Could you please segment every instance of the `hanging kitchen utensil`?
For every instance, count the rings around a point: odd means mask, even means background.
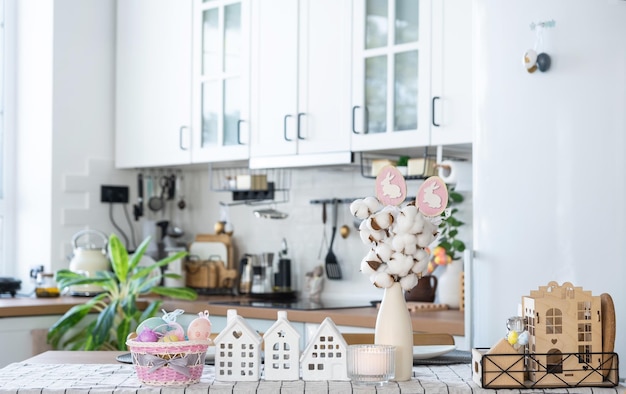
[[[254,215],[258,218],[271,219],[284,219],[288,217],[288,214],[285,213],[277,210],[274,208],[268,208],[264,209],[258,209],[254,211]]]
[[[138,173],[137,178],[137,188],[138,186],[137,193],[138,197],[137,202],[138,203],[133,206],[133,210],[135,221],[138,221],[143,215],[144,206],[143,201],[144,194],[143,193],[143,173]]]
[[[186,205],[184,198],[182,182],[183,180],[183,176],[181,173],[178,178],[176,184],[176,193],[178,197],[177,207],[181,210],[185,209]]]
[[[322,215],[323,231],[323,235],[322,240],[319,251],[318,252],[318,259],[321,258],[322,252],[327,249],[328,245],[328,243],[326,235],[326,228],[327,214],[326,205],[327,205],[326,201],[322,201]]]
[[[149,208],[154,212],[160,211],[164,208],[165,202],[164,198],[165,198],[168,188],[169,183],[169,179],[167,176],[159,177],[159,184],[161,188],[161,192],[159,196],[155,195],[151,196],[148,202]]]
[[[332,250],[333,245],[335,237],[337,230],[337,212],[338,202],[335,198],[333,201],[332,214],[332,230],[330,244],[327,255],[326,254],[325,265],[327,278],[334,280],[342,278],[341,269],[338,263],[337,259]]]

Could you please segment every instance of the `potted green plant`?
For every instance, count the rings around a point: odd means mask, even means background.
[[[47,337],[49,343],[56,348],[75,350],[126,350],[126,339],[129,333],[135,330],[140,322],[155,315],[159,310],[162,300],[152,298],[143,312],[138,306],[138,299],[151,293],[181,299],[192,300],[198,297],[196,291],[189,288],[168,288],[159,285],[163,277],[180,279],[180,275],[172,274],[161,274],[160,267],[185,256],[186,252],[177,253],[148,266],[138,266],[150,242],[149,237],[144,240],[132,256],[128,254],[127,250],[116,235],[109,236],[108,249],[113,272],[98,272],[95,277],[90,277],[65,269],[58,271],[55,276],[60,289],[75,285],[83,285],[88,284],[100,286],[105,290],[83,304],[74,306],[68,311],[49,329]],[[84,320],[92,312],[97,312],[97,318],[88,323]],[[156,276],[153,272],[160,272]]]
[[[445,212],[443,213],[444,219],[439,225],[440,241],[437,247],[443,249],[447,258],[443,257],[441,251],[442,250],[434,250],[434,257],[442,256],[439,261],[434,261],[439,265],[444,265],[461,258],[461,255],[456,253],[461,253],[465,250],[466,246],[464,242],[457,238],[458,234],[458,228],[466,224],[455,216],[458,212],[457,208],[451,207],[454,205],[463,202],[463,197],[460,193],[455,192],[453,188],[449,188],[448,208],[450,208],[449,214]]]

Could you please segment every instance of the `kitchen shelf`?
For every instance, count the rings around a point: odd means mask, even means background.
[[[291,170],[281,168],[273,169],[251,169],[247,167],[214,167],[209,164],[209,176],[210,190],[217,192],[227,192],[232,193],[232,203],[222,203],[225,205],[236,205],[245,204],[252,205],[270,203],[280,203],[289,201],[289,191],[291,187]],[[252,187],[248,188],[237,188],[237,177],[244,177],[260,177],[262,186],[255,185],[252,181]]]
[[[360,153],[360,165],[361,177],[375,179],[376,175],[374,172],[374,167],[377,160],[390,161],[390,164],[397,162],[400,157],[405,155],[377,154],[373,154]],[[422,155],[418,157],[410,157],[410,159],[424,159],[419,169],[419,173],[410,175],[404,175],[405,180],[423,180],[434,174],[436,170],[434,167],[436,160],[436,154],[429,154],[428,149],[426,149]],[[428,170],[428,166],[434,166],[429,172]]]

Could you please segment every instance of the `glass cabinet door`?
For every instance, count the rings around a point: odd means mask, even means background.
[[[430,0],[360,0],[355,2],[354,17],[354,59],[352,149],[358,151],[362,150],[396,148],[411,146],[427,145],[429,141],[430,49]]]
[[[247,159],[249,155],[249,139],[247,122],[249,117],[249,96],[247,92],[249,85],[249,37],[247,1],[205,0],[197,0],[194,20],[198,25],[195,29],[196,46],[194,103],[196,124],[197,147],[193,161],[207,162],[240,159]]]

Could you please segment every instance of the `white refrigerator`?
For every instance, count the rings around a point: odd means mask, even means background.
[[[470,342],[473,347],[490,347],[506,335],[506,318],[517,315],[521,297],[552,281],[580,286],[596,295],[609,292],[615,304],[617,319],[616,350],[621,357],[620,378],[626,376],[626,265],[626,0],[474,0],[474,69],[473,220],[473,258],[471,262],[471,317]],[[545,72],[529,73],[523,63],[523,55],[529,48],[551,56],[551,67]]]

